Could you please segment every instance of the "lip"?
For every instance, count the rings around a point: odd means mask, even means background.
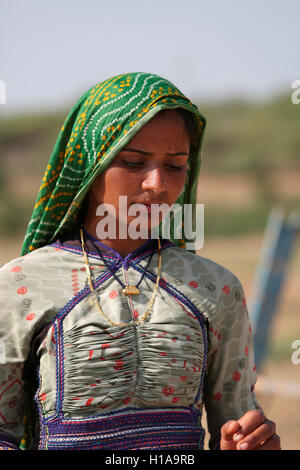
[[[165,204],[161,201],[156,201],[152,200],[150,201],[136,201],[132,204],[141,204],[146,206],[150,206],[154,204],[159,205]]]
[[[154,201],[144,201],[140,202],[136,201],[131,205],[138,204],[142,204],[146,208],[148,216],[151,216],[157,214],[155,213],[163,215],[162,214],[161,211],[162,210],[164,214],[164,209],[161,209],[161,205],[167,204],[161,201],[156,201],[152,200]],[[165,211],[168,212],[168,210]]]

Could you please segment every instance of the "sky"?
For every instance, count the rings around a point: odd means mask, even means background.
[[[0,79],[5,85],[5,104],[0,104],[0,115],[33,110],[54,110],[70,106],[91,86],[119,73],[142,71],[155,73],[168,79],[191,98],[200,101],[222,100],[232,97],[240,97],[246,99],[266,99],[277,94],[290,92],[292,82],[300,77],[300,0],[294,0],[145,0],[117,0],[111,1],[93,0],[0,0]]]

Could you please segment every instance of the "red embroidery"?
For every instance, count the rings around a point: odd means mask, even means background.
[[[249,350],[248,346],[247,345],[245,348],[245,354],[247,357]]]
[[[234,381],[239,381],[241,378],[241,374],[237,371],[233,373],[232,376]]]
[[[190,280],[189,285],[194,288],[198,287],[198,283],[195,281],[191,281]]]
[[[94,399],[95,398],[90,398],[86,401],[85,406],[90,406],[92,402]]]
[[[72,286],[74,294],[77,294],[79,290],[79,283],[77,282],[78,280],[77,270],[76,269],[71,271],[76,273],[74,274],[72,274]]]
[[[34,319],[35,315],[35,313],[30,313],[26,316],[26,320],[30,321]]]
[[[27,287],[23,286],[21,287],[17,290],[17,292],[18,294],[23,295],[26,293],[27,293]]]
[[[168,387],[164,387],[162,390],[162,391],[165,396],[169,396],[174,394],[175,390],[174,387],[170,387],[170,386]]]
[[[52,328],[51,339],[54,344],[56,343],[54,337],[54,326],[52,326]]]
[[[109,294],[109,298],[111,299],[115,299],[118,295],[117,291],[115,290],[111,291]]]
[[[172,399],[172,403],[177,403],[179,399],[179,397],[173,397]]]
[[[92,350],[90,350],[89,353],[89,361],[91,359],[94,351]]]
[[[183,381],[187,379],[187,376],[180,376],[180,379]]]
[[[222,289],[223,293],[227,294],[226,295],[230,293],[230,287],[228,285],[224,285]]]
[[[42,393],[40,396],[40,400],[43,401],[47,400],[46,399],[46,395],[47,397],[46,393]]]
[[[19,272],[22,268],[19,266],[15,266],[17,267],[13,267],[11,270],[11,272]]]
[[[214,335],[216,336],[218,340],[221,338],[221,335],[216,328],[216,330],[213,330],[213,327],[211,327],[210,330],[210,332],[213,332],[214,331]]]
[[[113,366],[115,370],[119,370],[123,368],[124,362],[121,360],[116,360],[115,363],[115,365]]]
[[[131,398],[129,397],[123,400],[124,405],[125,404],[128,404],[131,400]]]
[[[217,401],[221,399],[222,397],[221,393],[217,392],[217,393],[213,395],[213,399]]]

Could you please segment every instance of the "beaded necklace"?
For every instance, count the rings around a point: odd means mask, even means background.
[[[151,314],[153,305],[156,295],[160,279],[161,267],[161,247],[160,240],[158,237],[158,270],[156,282],[153,290],[152,295],[147,308],[143,314],[139,319],[128,322],[123,322],[117,323],[110,319],[101,308],[97,298],[97,296],[92,283],[90,268],[88,259],[87,254],[84,247],[84,240],[83,231],[80,227],[80,233],[82,249],[84,258],[87,276],[89,285],[95,299],[95,302],[97,309],[101,315],[105,317],[109,324],[113,326],[122,326],[137,325],[148,318]]]

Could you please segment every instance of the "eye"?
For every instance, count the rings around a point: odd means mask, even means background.
[[[141,168],[143,166],[144,162],[142,161],[131,161],[123,159],[122,160],[122,164],[127,167],[132,168]]]
[[[169,164],[165,165],[172,171],[176,171],[175,172],[177,171],[178,172],[187,170],[186,169],[186,165],[177,165],[169,163]]]

